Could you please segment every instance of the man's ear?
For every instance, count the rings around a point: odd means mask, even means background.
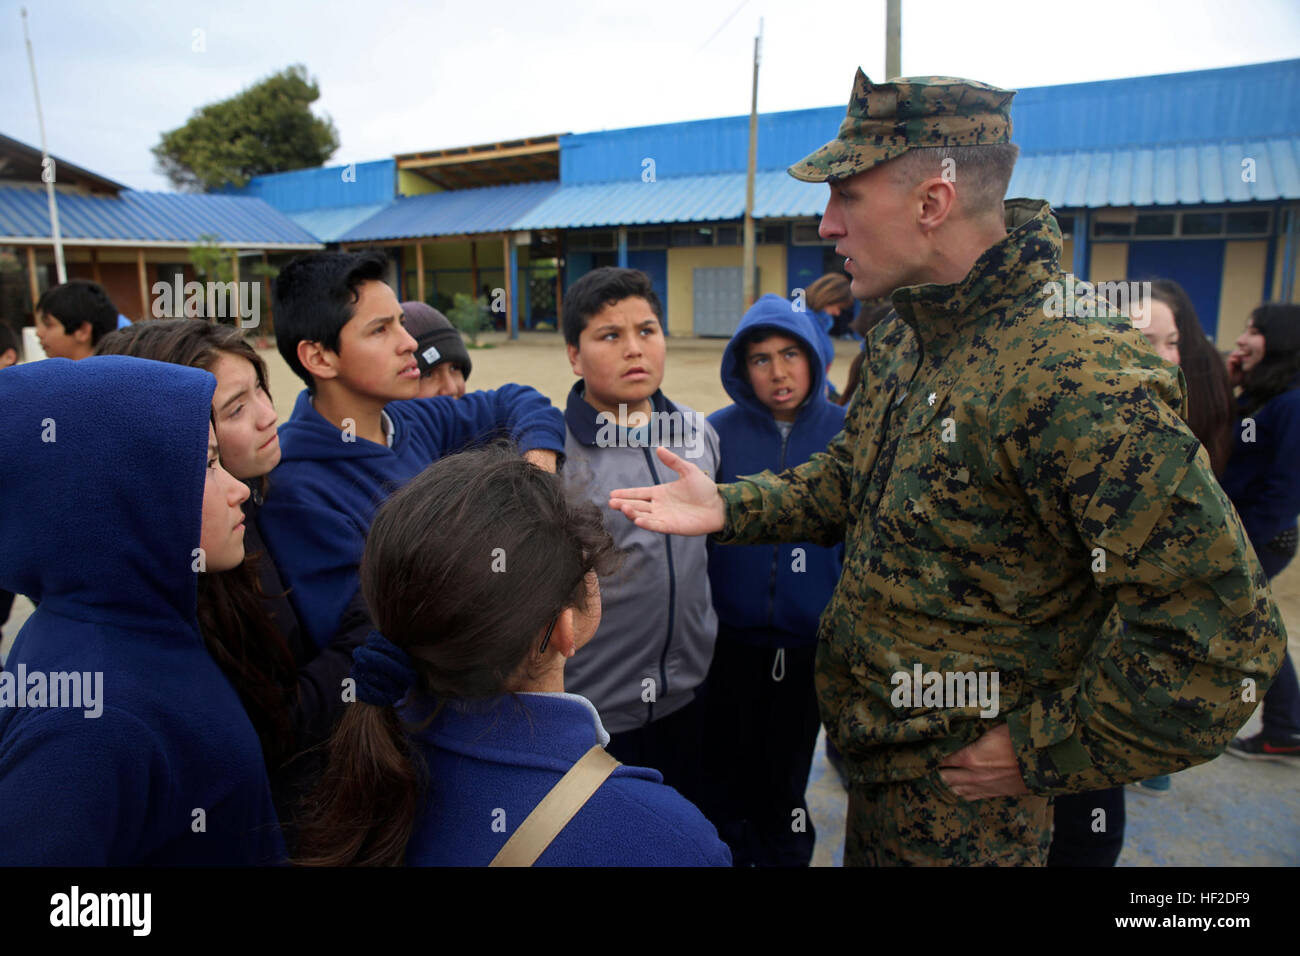
[[[80,344],[91,346],[94,332],[92,325],[89,321],[83,321],[79,328],[72,334],[74,339]]]
[[[927,179],[917,186],[920,209],[918,224],[924,232],[931,232],[941,226],[954,211],[956,200],[956,189],[954,183],[945,177],[940,176]]]
[[[566,345],[566,351],[573,371],[576,376],[582,377],[584,373],[581,366],[580,351],[578,346],[570,345]]]
[[[16,350],[11,347],[0,352],[0,369],[6,368],[17,364],[18,360],[18,355]]]
[[[337,354],[314,341],[300,340],[297,346],[297,355],[301,364],[312,376],[318,379],[332,379],[338,376],[339,372],[337,366]]]

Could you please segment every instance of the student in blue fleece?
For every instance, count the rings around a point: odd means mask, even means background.
[[[600,769],[574,815],[542,829],[533,852],[509,864],[561,866],[728,866],[731,858],[712,825],[653,769],[616,765],[602,749],[609,738],[592,703],[564,689],[565,663],[596,634],[602,613],[598,575],[611,571],[616,555],[597,506],[567,497],[558,479],[521,460],[509,449],[490,446],[447,457],[426,469],[385,502],[374,519],[362,564],[362,587],[378,628],[355,655],[356,702],[349,705],[331,745],[330,765],[314,803],[317,813],[303,828],[299,863],[314,865],[489,865],[519,830],[537,826],[534,811],[577,763],[591,761]]]
[[[534,389],[514,384],[457,398],[443,396],[419,400],[420,370],[414,353],[417,342],[403,329],[402,310],[391,288],[382,281],[389,263],[380,253],[326,253],[297,257],[282,270],[275,283],[277,347],[287,363],[308,387],[299,395],[289,420],[279,430],[281,461],[270,477],[271,490],[260,512],[261,528],[308,639],[320,648],[329,642],[358,589],[357,567],[373,512],[387,495],[443,455],[499,433],[507,433],[534,463],[553,471],[565,444],[562,414]]]
[[[206,650],[196,619],[196,571],[226,571],[244,559],[242,504],[248,489],[221,467],[210,422],[214,377],[200,370],[117,356],[75,361],[52,359],[8,370],[0,378],[0,487],[23,507],[0,509],[0,586],[28,595],[39,605],[14,640],[5,676],[25,683],[25,696],[0,683],[0,865],[262,864],[281,861],[285,854],[257,735],[234,689]],[[79,675],[80,698],[49,694],[52,674]],[[93,487],[97,506],[73,507]],[[48,688],[38,703],[31,693],[39,683]]]
[[[732,547],[710,545],[709,576],[720,627],[707,683],[704,762],[712,781],[705,809],[731,848],[736,865],[807,866],[812,858],[815,836],[804,794],[820,722],[813,680],[819,618],[840,576],[842,547],[826,548],[807,543]],[[719,483],[768,469],[778,472],[803,464],[841,431],[845,410],[826,399],[825,367],[817,348],[818,335],[809,318],[781,296],[767,294],[750,307],[724,352],[721,369],[723,385],[735,403],[708,417],[720,439]]]

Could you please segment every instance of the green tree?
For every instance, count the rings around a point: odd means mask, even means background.
[[[482,297],[474,298],[464,293],[457,292],[454,296],[454,306],[446,312],[448,320],[465,336],[469,337],[472,347],[478,347],[478,336],[490,327],[489,313],[486,302]]]
[[[294,65],[261,81],[230,98],[199,108],[183,126],[162,134],[160,143],[152,149],[160,169],[178,189],[193,191],[214,190],[228,184],[243,186],[254,175],[321,166],[340,147],[337,131],[329,117],[320,118],[311,113],[309,106],[321,96],[317,85],[302,65]]]

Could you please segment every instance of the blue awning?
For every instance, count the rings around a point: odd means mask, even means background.
[[[1017,163],[1007,195],[1047,199],[1056,208],[1080,208],[1187,205],[1300,199],[1300,136],[1259,141],[1199,143],[1022,156]]]
[[[94,196],[59,190],[57,197],[61,235],[65,241],[104,244],[186,246],[201,242],[203,236],[215,236],[220,244],[250,246],[260,248],[312,249],[321,247],[315,236],[260,199],[218,195],[128,191],[115,196]],[[49,241],[52,235],[45,188],[39,185],[0,186],[0,241]]]
[[[552,181],[517,184],[424,194],[396,199],[374,215],[338,236],[339,242],[359,242],[452,235],[494,233],[518,229],[516,222],[558,189],[560,184]]]
[[[322,242],[330,243],[339,241],[339,237],[389,206],[389,202],[362,205],[319,209],[306,211],[285,213],[290,219],[309,232]]]
[[[741,172],[712,175],[675,177],[646,182],[640,180],[564,186],[514,223],[515,229],[585,228],[589,227],[740,219],[744,214],[746,176]],[[768,171],[755,174],[755,218],[817,216],[824,210],[828,190],[796,180],[783,171]]]

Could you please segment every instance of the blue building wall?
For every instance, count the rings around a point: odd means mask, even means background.
[[[228,188],[227,192],[261,198],[280,211],[289,213],[338,207],[387,203],[396,196],[396,160],[386,159],[256,176],[242,189]]]

